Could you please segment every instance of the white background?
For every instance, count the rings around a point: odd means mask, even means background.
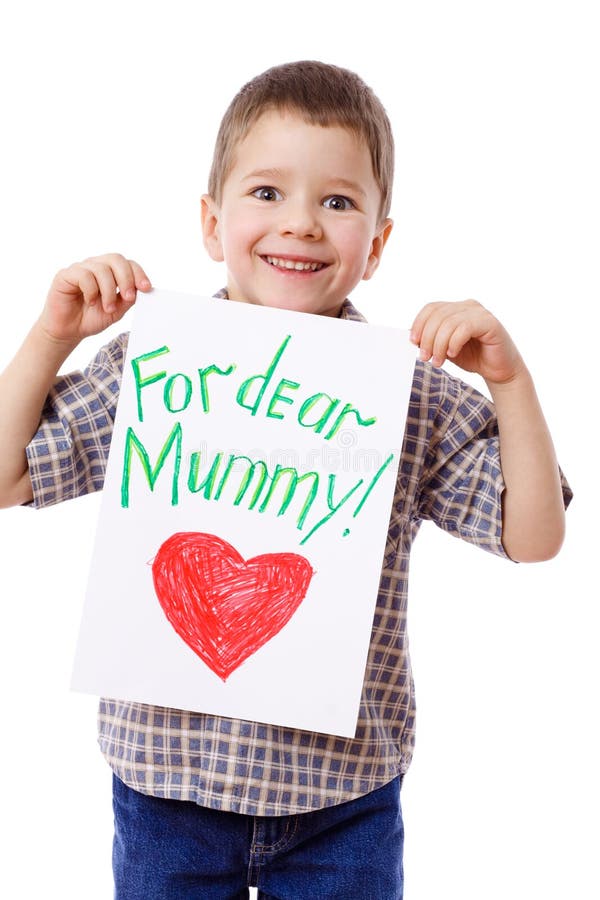
[[[54,272],[75,259],[115,249],[143,262],[156,285],[204,294],[224,284],[223,272],[204,257],[198,213],[220,115],[240,84],[273,63],[315,57],[356,69],[380,95],[394,124],[398,163],[393,209],[396,224],[380,272],[354,298],[372,321],[406,326],[426,300],[474,297],[491,307],[514,335],[536,378],[563,466],[576,492],[565,547],[556,561],[527,567],[497,561],[425,526],[414,550],[409,621],[419,710],[417,751],[404,787],[406,900],[446,897],[467,900],[598,897],[598,626],[594,505],[598,505],[596,376],[599,230],[598,35],[593,2],[473,2],[245,4],[67,2],[11,4],[0,33],[1,120],[2,317],[0,360],[5,363],[38,312]],[[0,891],[10,897],[106,898],[110,896],[110,775],[95,746],[95,700],[67,692],[98,502],[95,496],[36,514],[24,509],[0,514],[2,549],[2,739],[0,743],[4,835]],[[99,342],[89,342],[70,361],[77,366],[92,355]]]

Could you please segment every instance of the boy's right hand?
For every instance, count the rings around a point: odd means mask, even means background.
[[[50,339],[58,343],[76,344],[84,338],[99,333],[120,319],[135,302],[137,289],[146,292],[151,290],[151,283],[144,271],[137,263],[118,254],[108,254],[96,257],[91,257],[58,272],[53,281],[39,321],[40,326]]]

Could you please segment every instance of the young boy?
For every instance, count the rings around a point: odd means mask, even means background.
[[[386,900],[402,897],[402,822],[398,790],[412,755],[415,709],[405,627],[409,549],[422,519],[431,519],[448,531],[496,553],[526,562],[556,555],[563,539],[564,507],[571,493],[561,479],[551,442],[526,365],[503,326],[477,302],[428,304],[416,317],[410,333],[419,350],[355,738],[348,739],[116,700],[100,701],[100,745],[114,772],[115,837],[113,858],[117,898],[235,898],[248,896],[248,885],[258,885],[260,897]],[[347,297],[358,282],[374,275],[392,227],[389,215],[394,143],[382,104],[355,74],[335,67],[309,61],[276,67],[253,80],[234,98],[221,125],[202,213],[203,240],[212,259],[225,262],[228,287],[217,295],[237,301],[363,321]],[[55,379],[58,369],[78,342],[119,320],[151,282],[138,264],[115,254],[86,260],[57,273],[38,321],[1,380],[0,503],[45,505],[102,487],[127,339],[123,334],[100,351],[86,371]],[[446,358],[484,377],[495,404],[439,369]]]

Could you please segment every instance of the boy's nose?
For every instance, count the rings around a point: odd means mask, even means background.
[[[283,236],[294,236],[299,237],[305,240],[319,240],[322,236],[322,228],[318,216],[315,211],[310,208],[308,204],[299,202],[295,204],[289,204],[282,215],[280,225],[280,234]]]

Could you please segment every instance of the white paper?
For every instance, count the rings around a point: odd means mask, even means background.
[[[403,330],[156,290],[138,299],[126,360],[74,670],[73,688],[84,692],[346,736],[354,735],[416,354]],[[224,562],[229,546],[245,561],[268,555],[260,564]],[[271,621],[275,610],[286,622]],[[295,554],[277,560],[270,554]]]

